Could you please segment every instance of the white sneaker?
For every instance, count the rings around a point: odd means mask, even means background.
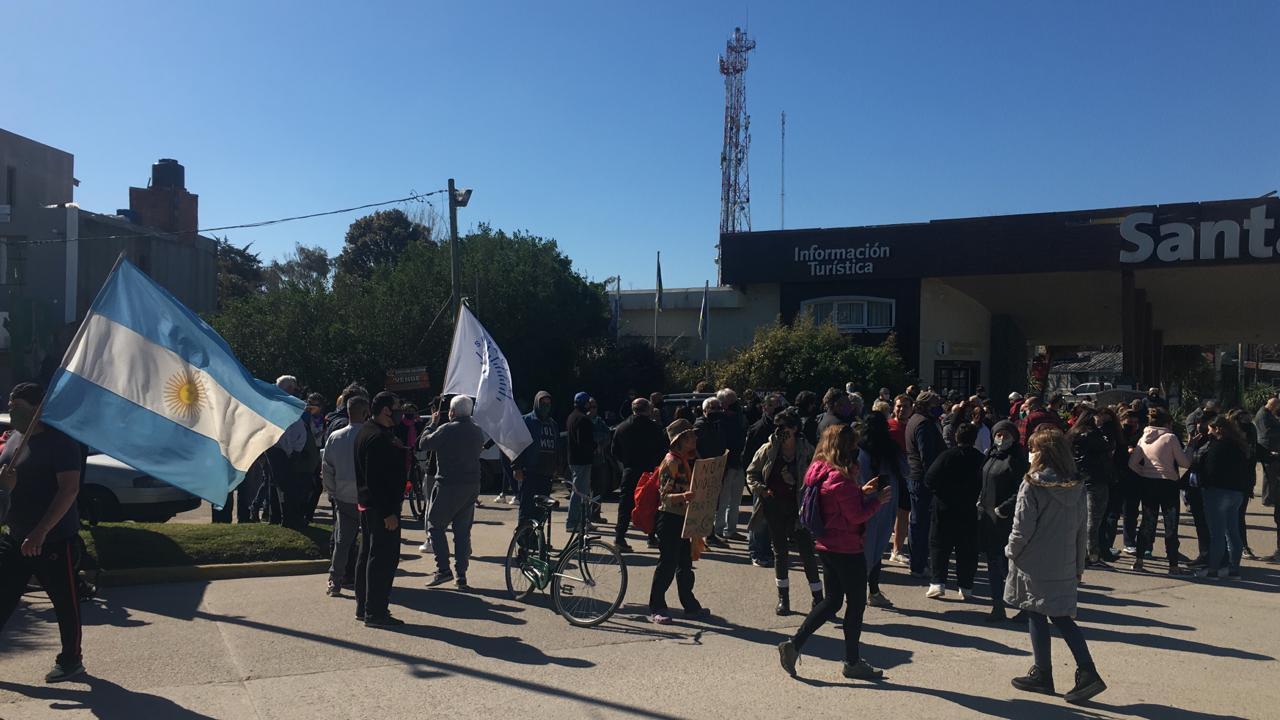
[[[964,588],[957,588],[958,596],[960,601],[966,601],[969,597],[973,590],[967,590]]]
[[[509,497],[506,501],[508,505],[517,505],[518,501],[517,497],[513,495]]]
[[[944,594],[944,586],[939,584],[930,584],[930,585],[926,593],[926,598],[933,599],[943,598]]]
[[[419,551],[423,553],[433,552],[430,541],[430,539],[419,546]]]
[[[899,566],[909,566],[909,559],[904,555],[897,553],[891,553],[888,563]]]
[[[493,499],[495,504],[503,503],[506,499],[505,494],[500,494]]]

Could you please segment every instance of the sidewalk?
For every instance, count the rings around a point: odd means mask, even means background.
[[[56,629],[47,600],[31,594],[0,639],[0,718],[389,718],[426,715],[469,718],[578,717],[700,718],[723,717],[934,717],[1138,718],[1186,720],[1271,716],[1280,701],[1273,677],[1280,646],[1280,625],[1274,621],[1280,566],[1246,562],[1244,581],[1224,584],[1167,577],[1161,560],[1149,563],[1153,572],[1089,571],[1080,616],[1098,666],[1111,687],[1093,707],[1073,708],[1057,698],[1019,694],[1007,682],[1031,664],[1025,627],[984,625],[985,598],[969,602],[924,600],[924,589],[898,568],[886,569],[885,591],[899,607],[892,611],[867,609],[863,653],[872,664],[886,669],[887,681],[872,686],[840,677],[840,629],[829,624],[806,649],[795,681],[782,672],[773,646],[798,626],[802,616],[775,618],[772,572],[750,566],[739,543],[729,552],[711,552],[697,563],[697,595],[716,615],[708,622],[653,626],[642,619],[656,553],[647,549],[629,557],[630,588],[626,604],[615,619],[596,629],[573,629],[551,610],[545,594],[526,605],[506,598],[500,567],[515,519],[514,507],[488,505],[478,512],[470,594],[422,587],[434,564],[416,552],[422,530],[407,529],[392,610],[410,625],[395,631],[367,629],[353,619],[353,599],[327,599],[322,575],[112,588],[85,613],[85,662],[93,678],[56,687],[40,683],[56,652]],[[1259,554],[1275,550],[1270,508],[1250,515],[1251,539]],[[1060,691],[1071,684],[1070,655],[1055,639],[1055,673]]]

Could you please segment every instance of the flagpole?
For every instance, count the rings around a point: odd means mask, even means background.
[[[14,463],[19,462],[20,454],[24,449],[31,434],[31,429],[39,422],[48,397],[52,387],[46,387],[40,401],[35,410],[31,422],[26,432],[21,432],[16,449],[11,456]],[[87,320],[92,311],[92,304],[90,312],[86,314],[66,350],[58,369],[63,370],[67,365],[72,354],[79,344],[87,327]],[[121,251],[103,283],[103,289],[109,283],[126,256],[125,252]],[[9,467],[0,468],[0,474],[7,472]],[[53,378],[57,377],[56,371]],[[101,287],[99,293],[103,292]],[[0,481],[0,486],[4,485]]]
[[[653,348],[656,352],[658,348],[658,316],[662,292],[661,283],[660,260],[660,251],[657,251],[657,285],[655,289],[655,296],[653,314]]]

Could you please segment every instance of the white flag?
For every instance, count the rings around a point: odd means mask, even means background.
[[[506,359],[497,344],[468,308],[464,305],[460,312],[447,367],[443,395],[465,395],[475,398],[473,418],[477,425],[488,434],[510,459],[514,460],[533,440],[515,401],[510,369]]]

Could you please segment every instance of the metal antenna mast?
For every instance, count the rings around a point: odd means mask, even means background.
[[[750,231],[751,227],[749,202],[750,198],[748,160],[750,140],[750,119],[745,106],[745,73],[748,62],[747,54],[756,47],[756,43],[740,28],[736,28],[726,45],[726,53],[719,58],[719,70],[725,77],[725,113],[723,146],[721,158],[722,178],[722,200],[720,230],[721,234]]]

